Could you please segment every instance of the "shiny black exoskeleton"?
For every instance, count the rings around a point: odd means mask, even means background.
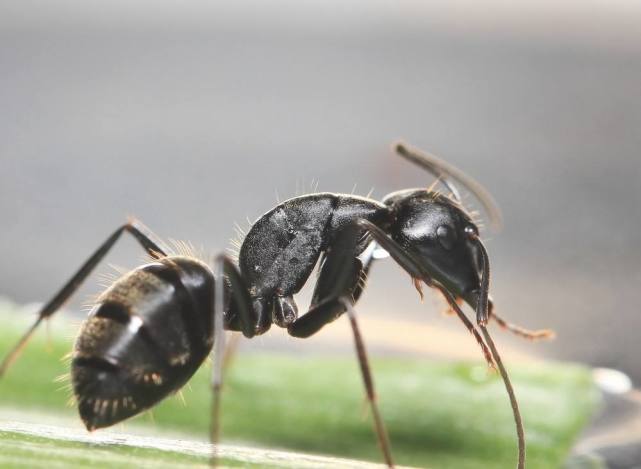
[[[398,250],[410,255],[429,270],[430,277],[441,282],[455,297],[473,301],[480,288],[481,256],[475,241],[466,234],[466,229],[478,234],[475,224],[460,205],[447,197],[424,189],[413,189],[390,194],[382,203],[357,196],[323,193],[306,195],[285,201],[260,218],[249,231],[240,249],[239,258],[240,276],[232,287],[246,291],[249,307],[236,303],[225,309],[225,329],[241,330],[248,337],[263,333],[273,324],[287,328],[290,334],[297,337],[307,337],[318,331],[321,327],[339,316],[346,309],[337,299],[347,297],[357,300],[362,291],[364,279],[373,259],[372,250],[365,252],[373,238],[391,252]],[[306,282],[321,256],[322,262],[310,310],[298,319],[298,310],[293,297]],[[377,240],[378,232],[369,231],[371,236],[365,236],[370,224],[385,234],[385,239]],[[250,320],[249,324],[243,324],[240,307]],[[337,283],[337,270],[342,270],[341,281]],[[414,271],[414,278],[422,279],[424,275]]]
[[[170,256],[137,268],[119,279],[100,296],[78,335],[72,356],[71,380],[80,415],[88,430],[110,426],[151,407],[171,393],[180,389],[200,366],[211,350],[213,338],[213,312],[214,278],[208,266],[193,258]]]
[[[519,334],[532,338],[544,337],[548,332],[530,332],[509,324],[496,316],[489,299],[489,261],[474,221],[461,205],[460,196],[452,181],[461,183],[480,200],[494,225],[500,223],[500,215],[487,191],[463,173],[436,158],[397,144],[396,152],[435,175],[450,190],[450,197],[429,189],[409,189],[391,193],[380,202],[359,196],[328,193],[310,194],[287,200],[260,217],[253,225],[241,244],[237,264],[224,254],[217,257],[212,268],[192,255],[176,255],[134,219],[119,228],[106,240],[52,300],[43,307],[35,323],[2,363],[0,374],[5,372],[39,324],[58,310],[98,264],[125,231],[133,235],[154,261],[125,274],[100,296],[79,333],[72,356],[71,380],[81,418],[89,430],[109,426],[150,408],[166,396],[179,390],[204,361],[215,343],[222,346],[223,330],[241,331],[248,338],[265,333],[274,323],[296,337],[308,337],[347,311],[349,313],[368,396],[373,409],[377,434],[388,465],[392,465],[386,434],[374,402],[373,384],[352,306],[363,292],[366,276],[376,255],[386,252],[413,278],[418,289],[422,282],[440,291],[452,308],[481,345],[488,363],[503,367],[484,326],[490,317]],[[318,264],[319,273],[309,310],[300,316],[294,298]],[[474,309],[485,340],[457,305],[464,300]],[[214,367],[214,423],[218,421],[217,399],[221,381],[220,366]],[[513,393],[507,386],[517,415]],[[214,358],[220,364],[220,348]]]

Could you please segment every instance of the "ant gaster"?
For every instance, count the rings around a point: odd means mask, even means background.
[[[477,340],[490,366],[498,365],[513,407],[519,443],[519,469],[524,466],[524,436],[517,404],[508,376],[485,325],[491,319],[520,335],[533,339],[550,336],[550,331],[531,331],[509,324],[495,314],[489,294],[490,269],[487,251],[480,239],[477,226],[461,204],[461,197],[454,183],[459,182],[480,201],[494,226],[500,225],[500,212],[485,189],[459,170],[437,158],[399,143],[395,147],[396,153],[433,174],[450,192],[449,197],[430,189],[405,189],[386,196],[382,202],[363,197],[330,193],[307,194],[284,201],[258,219],[248,232],[239,250],[238,265],[227,255],[218,255],[212,268],[195,257],[176,255],[139,222],[132,219],[116,230],[42,309],[34,323],[0,365],[0,376],[9,368],[39,324],[59,310],[125,232],[132,234],[154,261],[123,275],[99,297],[77,336],[71,363],[71,381],[80,416],[88,430],[110,426],[145,410],[181,388],[197,370],[216,344],[214,355],[212,419],[212,442],[217,442],[222,375],[221,366],[225,330],[240,331],[247,339],[264,333],[274,324],[285,329],[294,337],[307,338],[347,311],[354,336],[359,362],[374,419],[375,429],[387,466],[393,466],[388,438],[376,405],[373,382],[353,307],[363,291],[365,280],[377,252],[385,251],[411,276],[419,292],[422,283],[441,291],[450,307]],[[293,296],[301,289],[318,263],[319,272],[309,311],[300,316]],[[468,320],[458,304],[463,301],[475,309],[478,328]]]

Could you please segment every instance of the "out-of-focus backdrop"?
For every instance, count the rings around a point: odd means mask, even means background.
[[[281,200],[316,186],[323,191],[369,193],[379,198],[395,189],[429,185],[430,177],[390,154],[389,144],[400,137],[443,157],[488,186],[504,211],[505,228],[500,234],[486,232],[493,267],[492,292],[501,314],[526,326],[556,328],[557,340],[533,345],[503,334],[497,340],[511,351],[621,368],[641,383],[641,299],[641,4],[632,0],[552,2],[296,1],[179,2],[169,1],[43,1],[7,0],[0,7],[0,294],[20,303],[45,301],[128,214],[135,214],[161,236],[186,239],[215,252],[228,247],[235,221],[243,227]],[[480,358],[476,345],[455,319],[439,316],[440,303],[429,298],[422,306],[406,275],[388,260],[376,266],[358,311],[365,320],[365,335],[382,351],[405,353],[427,351],[455,356],[463,346]],[[335,340],[347,351],[351,345],[338,322],[310,341],[264,338],[248,347],[277,346],[320,351]],[[138,248],[128,239],[110,257],[110,262],[132,268],[142,259]],[[79,310],[83,299],[99,290],[95,277],[69,308]]]

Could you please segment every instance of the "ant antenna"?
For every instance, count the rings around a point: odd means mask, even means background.
[[[502,218],[501,211],[491,195],[483,186],[460,170],[437,157],[431,154],[409,146],[402,142],[397,142],[393,147],[396,153],[406,159],[421,167],[436,177],[441,179],[442,183],[451,191],[455,199],[460,203],[461,199],[460,194],[450,180],[453,179],[461,184],[478,199],[488,216],[490,224],[495,231],[499,231],[502,226]]]

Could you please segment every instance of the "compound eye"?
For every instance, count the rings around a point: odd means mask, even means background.
[[[437,238],[440,244],[444,249],[449,250],[453,248],[456,241],[456,233],[454,229],[447,225],[442,225],[437,228],[436,232]]]

